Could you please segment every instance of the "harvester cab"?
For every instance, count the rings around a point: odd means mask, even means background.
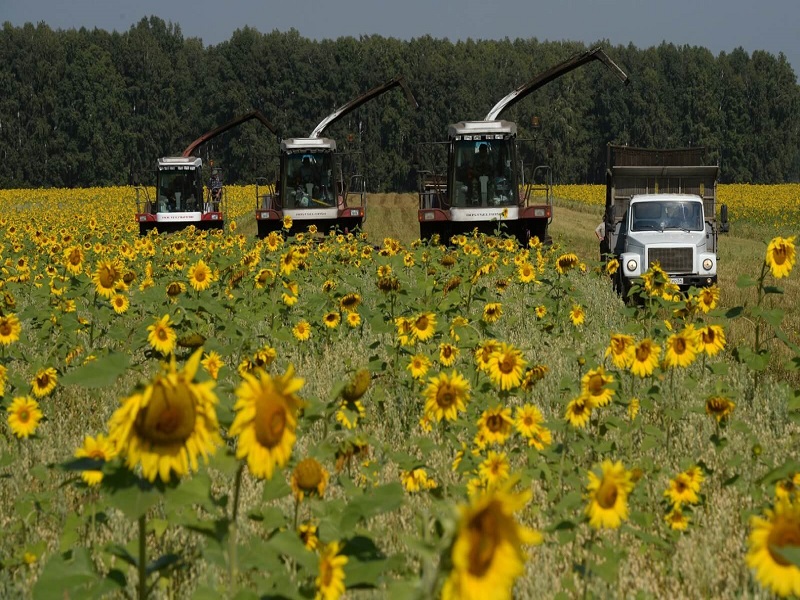
[[[625,83],[628,77],[599,47],[574,56],[545,71],[507,95],[496,104],[482,121],[464,121],[448,126],[448,164],[445,185],[431,185],[431,176],[420,177],[420,199],[418,215],[421,239],[428,239],[437,234],[445,242],[454,235],[477,230],[486,233],[494,233],[502,223],[506,232],[525,244],[534,236],[544,241],[547,235],[547,227],[552,217],[552,205],[550,191],[552,176],[549,167],[538,166],[528,182],[524,181],[522,164],[518,156],[517,125],[513,122],[498,119],[501,112],[549,82],[593,60],[600,60]],[[538,194],[540,186],[544,186],[544,194]]]
[[[201,145],[234,127],[251,119],[257,119],[278,137],[277,129],[258,111],[251,111],[205,133],[186,147],[181,156],[159,158],[157,162],[155,198],[151,199],[147,187],[136,186],[136,217],[142,236],[153,229],[163,232],[174,231],[193,225],[200,229],[223,229],[227,211],[222,169],[210,162],[211,172],[207,187],[204,179],[202,158],[194,155]]]
[[[321,136],[325,129],[366,102],[395,87],[402,87],[410,103],[417,109],[418,105],[403,77],[397,77],[372,89],[336,110],[320,122],[307,138],[289,138],[281,140],[278,179],[273,193],[257,194],[256,217],[259,238],[264,238],[272,231],[281,230],[284,226],[284,217],[291,217],[290,231],[303,231],[313,224],[320,232],[335,229],[344,232],[349,232],[361,227],[366,219],[366,182],[364,176],[356,174],[344,176],[342,166],[342,155],[337,149],[336,140]]]

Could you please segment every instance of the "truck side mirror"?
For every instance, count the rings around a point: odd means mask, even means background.
[[[726,204],[722,204],[720,210],[720,233],[728,233],[730,228],[730,224],[728,218],[728,208]]]

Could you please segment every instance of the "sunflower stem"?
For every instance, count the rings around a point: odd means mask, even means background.
[[[229,535],[228,537],[229,547],[228,551],[229,553],[229,577],[232,597],[236,586],[237,564],[238,531],[237,522],[241,485],[244,467],[243,461],[239,466],[235,475],[234,490],[234,494]]]
[[[144,514],[139,517],[139,530],[138,575],[138,600],[145,600],[148,594],[146,575],[146,515]]]

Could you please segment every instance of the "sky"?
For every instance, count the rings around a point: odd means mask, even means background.
[[[426,35],[453,40],[472,39],[536,38],[540,41],[578,41],[590,45],[603,41],[615,45],[631,43],[641,49],[659,45],[663,41],[676,44],[707,47],[715,55],[741,47],[749,53],[758,50],[784,54],[796,73],[800,75],[800,0],[528,0],[278,0],[0,0],[0,22],[9,22],[15,26],[43,21],[53,29],[94,28],[124,32],[144,17],[152,15],[180,25],[184,37],[200,37],[207,46],[228,40],[235,29],[250,26],[264,33],[296,29],[304,37],[318,39],[377,34],[386,37],[409,39]]]

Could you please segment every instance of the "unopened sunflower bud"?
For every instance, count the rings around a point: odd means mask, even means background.
[[[365,394],[369,387],[371,379],[371,375],[369,370],[365,368],[357,371],[353,377],[343,389],[341,394],[343,399],[350,402],[354,402],[360,399]]]
[[[630,473],[631,482],[634,483],[638,482],[644,475],[644,471],[640,468],[633,468]]]

